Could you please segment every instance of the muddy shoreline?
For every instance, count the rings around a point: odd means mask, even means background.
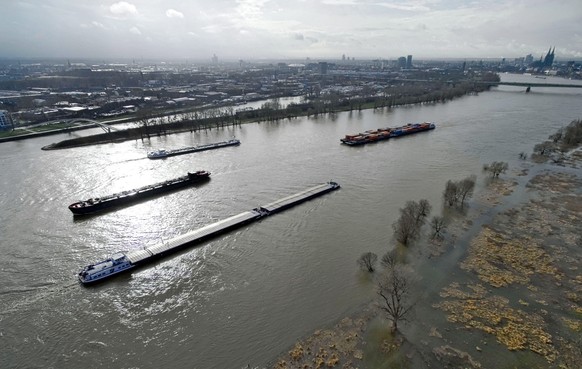
[[[459,253],[451,279],[440,290],[435,302],[428,308],[444,322],[437,328],[434,322],[417,315],[403,334],[391,335],[388,322],[383,320],[373,300],[351,316],[342,319],[332,327],[316,330],[313,334],[303,338],[267,366],[279,369],[394,367],[398,368],[441,367],[487,368],[508,365],[513,368],[580,368],[582,360],[582,272],[580,261],[582,257],[582,148],[571,152],[568,160],[560,165],[551,164],[537,158],[525,161],[498,180],[482,179],[488,182],[484,189],[476,194],[462,215],[452,218],[445,238],[440,241],[419,241],[415,252],[426,256],[414,268],[425,268],[455,252]],[[423,332],[409,340],[406,333],[415,329]],[[468,334],[472,337],[470,343],[462,338]],[[465,249],[458,249],[465,238]]]

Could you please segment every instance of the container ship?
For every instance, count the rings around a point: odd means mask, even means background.
[[[139,200],[166,192],[184,187],[199,182],[209,180],[210,172],[201,170],[193,173],[188,172],[187,175],[142,187],[102,197],[97,197],[86,200],[79,201],[72,204],[67,207],[76,215],[82,215],[91,214],[105,209],[127,204]]]
[[[332,181],[314,186],[295,194],[241,213],[194,230],[155,245],[128,251],[118,252],[109,258],[96,263],[85,266],[78,274],[79,281],[84,284],[93,284],[151,261],[220,234],[229,230],[274,214],[309,200],[340,188],[338,183]]]
[[[425,122],[423,123],[410,123],[403,126],[391,128],[382,128],[375,130],[370,130],[353,135],[347,135],[339,140],[344,144],[354,146],[385,140],[402,136],[435,129],[436,128],[435,123]]]
[[[187,147],[173,150],[165,150],[163,149],[149,152],[146,156],[150,159],[160,159],[172,156],[187,154],[196,152],[209,150],[221,148],[231,146],[235,146],[240,145],[240,140],[236,139],[230,139],[232,140],[191,147]]]

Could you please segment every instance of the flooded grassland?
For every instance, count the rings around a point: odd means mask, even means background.
[[[451,216],[446,238],[427,242],[408,252],[423,256],[415,267],[427,269],[434,265],[450,267],[450,277],[434,283],[432,296],[426,294],[409,326],[395,336],[389,333],[389,325],[371,303],[361,313],[343,320],[330,329],[320,330],[299,342],[275,362],[274,368],[410,368],[414,367],[481,368],[581,368],[582,364],[582,259],[582,176],[579,169],[582,165],[582,149],[569,154],[569,159],[561,165],[526,161],[500,178],[487,181],[485,188],[477,193],[469,206],[459,215]],[[425,288],[429,288],[426,273],[418,269]]]

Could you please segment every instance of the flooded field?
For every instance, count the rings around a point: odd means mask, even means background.
[[[477,193],[467,208],[456,214],[449,214],[448,234],[441,240],[425,240],[405,250],[407,262],[413,265],[423,284],[435,280],[430,272],[433,267],[442,268],[448,266],[453,277],[433,293],[416,297],[417,310],[407,327],[393,335],[376,302],[371,302],[360,313],[345,319],[330,330],[318,330],[311,336],[299,341],[293,349],[278,359],[275,368],[321,368],[325,367],[352,368],[416,368],[420,367],[509,368],[577,368],[582,359],[582,271],[579,266],[582,255],[582,181],[580,173],[582,149],[571,153],[569,162],[562,166],[524,161],[521,168],[516,168],[500,178],[488,180],[485,187]]]

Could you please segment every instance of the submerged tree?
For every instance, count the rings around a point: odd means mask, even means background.
[[[572,146],[576,146],[582,144],[582,120],[575,120],[570,123],[566,128],[563,137],[562,141],[565,145]]]
[[[444,199],[447,204],[452,207],[453,206],[457,204],[458,200],[458,187],[457,183],[451,180],[448,180],[443,194]]]
[[[381,275],[378,280],[377,289],[377,293],[380,298],[380,309],[385,312],[386,316],[392,323],[392,332],[398,331],[398,323],[401,321],[406,321],[408,316],[412,310],[414,305],[410,300],[411,286],[409,275],[402,265],[398,265],[392,258],[392,263],[386,262],[386,269]]]
[[[153,124],[154,120],[153,119],[153,112],[149,109],[140,109],[137,114],[138,124],[140,128],[140,134],[143,141],[144,135],[150,140],[150,128]]]
[[[387,269],[394,268],[397,264],[397,259],[395,255],[394,250],[390,252],[388,252],[382,256],[381,261],[382,266]]]
[[[505,173],[505,172],[508,168],[508,164],[505,162],[499,162],[495,161],[490,164],[488,164],[484,165],[483,170],[489,172],[490,172],[493,177],[498,177],[501,173]]]
[[[362,270],[366,270],[371,273],[375,271],[375,264],[377,260],[377,255],[371,252],[367,252],[363,254],[362,254],[358,260],[358,263],[362,269]]]
[[[438,238],[436,239],[440,239],[443,237],[442,233],[446,228],[446,224],[443,216],[433,216],[430,223],[433,233],[431,237],[433,239]]]
[[[428,201],[428,200],[423,199],[418,202],[412,201],[407,201],[405,207],[400,209],[400,218],[392,224],[392,225],[396,239],[402,244],[407,245],[418,237],[420,233],[420,228],[424,225],[426,217],[429,215],[432,207]]]
[[[424,224],[425,220],[428,216],[432,210],[432,206],[429,201],[425,199],[421,199],[418,203],[417,208],[417,215],[416,213],[417,224],[421,225]]]
[[[464,179],[459,182],[457,187],[458,189],[458,196],[462,207],[464,204],[465,199],[472,196],[475,187],[476,181],[476,176],[472,175]]]
[[[457,182],[448,179],[443,195],[445,203],[452,207],[453,206],[459,205],[463,206],[466,199],[472,197],[476,182],[476,176],[472,175]]]
[[[417,222],[413,212],[407,210],[407,208],[403,208],[405,209],[401,209],[401,214],[399,218],[392,224],[393,228],[395,237],[401,244],[408,245],[412,241],[416,239],[419,235],[419,228]]]
[[[556,146],[556,144],[550,141],[546,141],[539,144],[536,144],[533,149],[534,153],[536,153],[543,156],[546,156],[550,154],[555,150]]]

